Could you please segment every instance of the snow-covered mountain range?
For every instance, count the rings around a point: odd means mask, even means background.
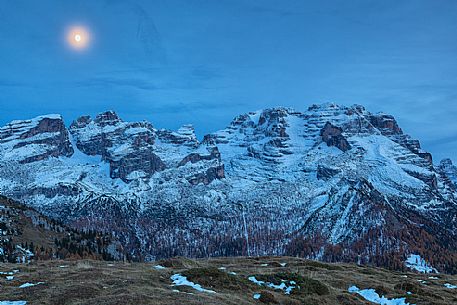
[[[47,115],[28,120],[13,121],[0,129],[0,191],[76,228],[89,228],[113,232],[137,258],[147,260],[176,255],[198,256],[287,254],[334,261],[340,260],[393,266],[409,253],[418,252],[439,269],[455,271],[457,263],[457,169],[449,159],[434,165],[431,154],[422,150],[418,141],[405,134],[391,115],[381,113],[373,114],[358,105],[349,107],[332,104],[313,105],[304,113],[288,108],[273,108],[239,115],[224,129],[197,140],[192,126],[186,125],[176,131],[157,129],[148,122],[124,122],[112,110],[93,117],[82,116],[66,127],[60,115]]]

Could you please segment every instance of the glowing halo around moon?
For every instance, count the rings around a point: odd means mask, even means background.
[[[80,26],[73,26],[75,27],[71,27],[67,30],[66,39],[68,44],[72,49],[79,50],[83,50],[88,48],[91,40],[91,36],[89,31],[84,27]]]

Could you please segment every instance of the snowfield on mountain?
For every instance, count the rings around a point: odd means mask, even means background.
[[[132,258],[147,261],[179,255],[194,257],[252,255],[290,255],[323,260],[366,263],[400,269],[406,268],[405,261],[411,253],[419,255],[440,272],[457,272],[457,169],[449,159],[435,164],[430,154],[422,150],[418,141],[405,134],[392,116],[383,113],[373,114],[358,105],[348,107],[334,104],[313,105],[303,112],[281,107],[252,112],[238,116],[223,130],[207,135],[198,142],[192,126],[186,125],[176,131],[158,129],[148,122],[124,122],[112,110],[93,117],[81,116],[67,128],[59,115],[42,116],[30,120],[14,121],[0,129],[0,192],[74,228],[89,228],[112,233],[118,238]]]

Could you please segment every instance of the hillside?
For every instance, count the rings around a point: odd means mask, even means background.
[[[371,300],[378,294],[390,300],[389,304],[448,305],[457,303],[456,276],[442,275],[428,275],[406,272],[394,272],[378,268],[365,267],[349,264],[329,264],[288,257],[239,258],[196,259],[195,260],[180,258],[169,259],[151,264],[139,263],[114,263],[88,260],[68,261],[49,261],[23,265],[0,264],[0,271],[4,272],[19,269],[9,281],[4,276],[0,276],[0,301],[5,300],[26,301],[28,305],[40,304],[65,305],[97,304],[101,305],[184,304],[229,305],[268,304],[301,305],[305,304],[322,305],[342,304],[347,305],[369,305],[367,298]]]
[[[441,272],[457,273],[457,217],[456,168],[449,159],[439,162],[422,149],[419,141],[412,138],[402,130],[393,116],[383,113],[371,113],[361,105],[348,106],[325,104],[311,106],[304,112],[282,107],[261,110],[239,115],[224,129],[208,135],[199,141],[192,126],[186,125],[175,131],[157,128],[148,122],[125,122],[112,110],[93,117],[81,116],[67,127],[61,115],[47,115],[28,120],[15,120],[0,129],[0,189],[5,195],[20,201],[53,219],[58,219],[74,229],[112,232],[132,258],[139,261],[150,261],[178,255],[189,257],[288,255],[328,261],[352,262],[399,269],[410,254],[419,254]]]
[[[120,246],[112,236],[92,231],[88,231],[84,232],[69,228],[60,222],[49,218],[41,214],[35,210],[24,206],[19,203],[0,195],[0,262],[27,263],[31,261],[55,259],[79,259],[86,258],[111,260],[123,258]]]

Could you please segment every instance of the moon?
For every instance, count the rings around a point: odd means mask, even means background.
[[[90,33],[88,29],[82,26],[71,26],[67,31],[67,42],[70,47],[75,50],[81,51],[87,49],[89,46],[91,41],[91,37]]]

